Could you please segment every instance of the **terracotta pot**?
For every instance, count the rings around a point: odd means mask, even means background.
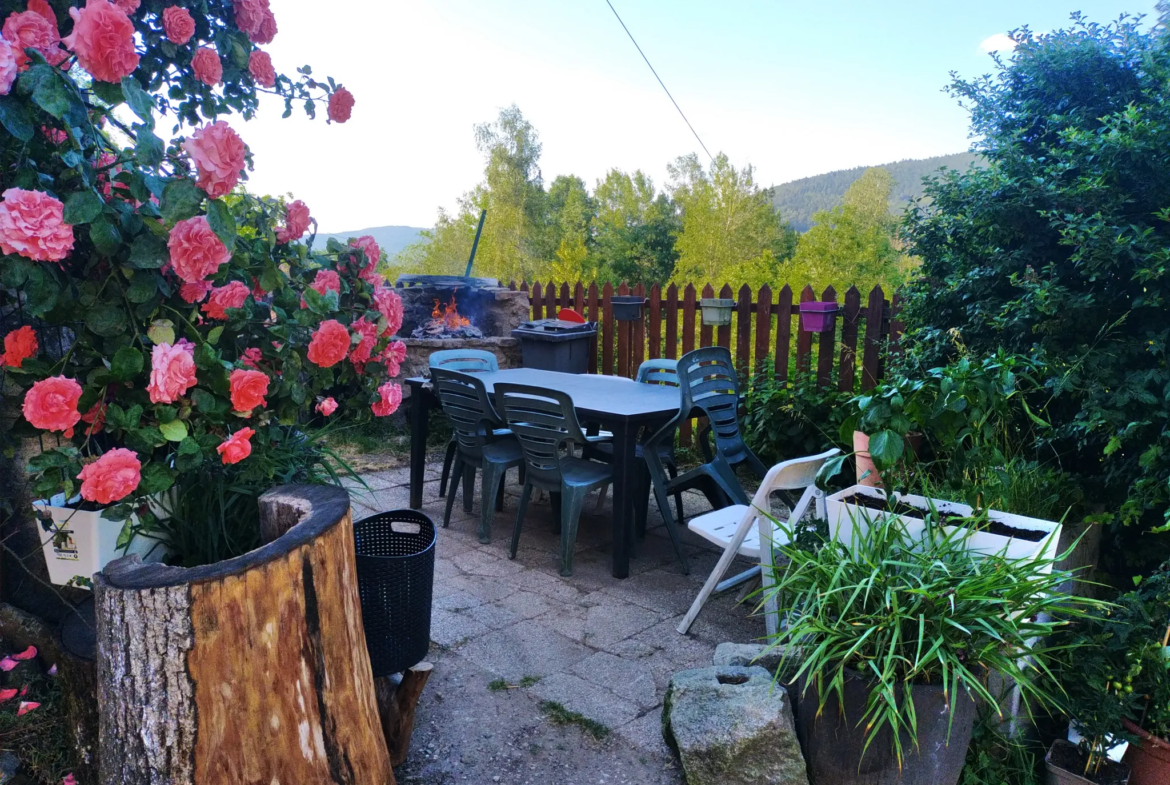
[[[1130,743],[1123,760],[1130,768],[1131,772],[1130,785],[1170,785],[1170,743],[1143,730],[1128,720],[1123,720],[1126,730],[1139,738],[1138,742]]]
[[[881,478],[868,450],[869,446],[869,435],[859,431],[853,431],[853,445],[856,468],[856,480],[858,484],[873,487],[882,487]]]

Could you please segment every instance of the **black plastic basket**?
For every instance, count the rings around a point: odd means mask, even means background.
[[[374,677],[401,672],[424,660],[429,648],[436,531],[435,525],[428,516],[413,510],[406,509],[383,512],[355,523],[356,559],[362,617]]]

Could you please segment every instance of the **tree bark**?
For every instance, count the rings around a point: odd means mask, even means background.
[[[417,703],[433,669],[433,664],[423,661],[399,676],[375,678],[375,687],[382,728],[393,767],[405,763],[413,730]]]
[[[349,497],[343,489],[324,486],[283,486],[260,497],[264,531],[283,530],[276,540],[235,559],[192,569],[140,564],[136,557],[120,558],[94,577],[98,633],[98,701],[100,716],[101,784],[164,785],[227,783],[295,784],[312,783],[395,783],[379,721],[372,675],[361,622]]]

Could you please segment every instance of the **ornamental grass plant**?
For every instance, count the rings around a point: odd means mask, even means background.
[[[1059,591],[1069,574],[1054,569],[1052,559],[1010,560],[999,554],[978,556],[968,553],[965,528],[944,529],[937,514],[930,512],[920,537],[910,535],[898,517],[880,515],[867,526],[856,527],[851,542],[840,542],[824,534],[800,532],[800,544],[778,546],[782,558],[772,587],[785,621],[768,646],[784,653],[780,671],[793,674],[789,683],[799,684],[803,695],[812,687],[819,697],[818,714],[833,697],[843,707],[845,681],[853,673],[873,684],[863,714],[846,720],[866,731],[865,751],[883,729],[888,729],[898,761],[916,744],[918,721],[909,688],[915,685],[938,685],[946,692],[952,721],[957,700],[975,698],[997,705],[986,681],[991,670],[1017,682],[1029,705],[1052,705],[1055,689],[1048,663],[1051,652],[1044,641],[1065,623],[1048,619],[1058,607],[1066,618],[1085,603]],[[797,532],[787,531],[789,541],[798,542]]]

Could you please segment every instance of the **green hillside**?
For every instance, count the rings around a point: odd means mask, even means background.
[[[345,232],[317,235],[315,247],[323,247],[329,238],[334,238],[344,243],[349,238],[354,238],[364,235],[371,235],[388,258],[393,258],[404,248],[420,239],[420,234],[423,229],[406,226],[397,226],[393,225],[367,228]]]
[[[789,182],[773,187],[773,202],[783,218],[799,231],[805,232],[812,222],[814,212],[830,209],[837,205],[850,185],[869,167],[858,167],[852,169],[835,171]],[[965,170],[979,158],[975,153],[964,152],[924,159],[912,159],[879,165],[893,175],[895,182],[890,204],[893,211],[900,213],[907,202],[922,193],[922,178],[935,172],[942,167]]]

